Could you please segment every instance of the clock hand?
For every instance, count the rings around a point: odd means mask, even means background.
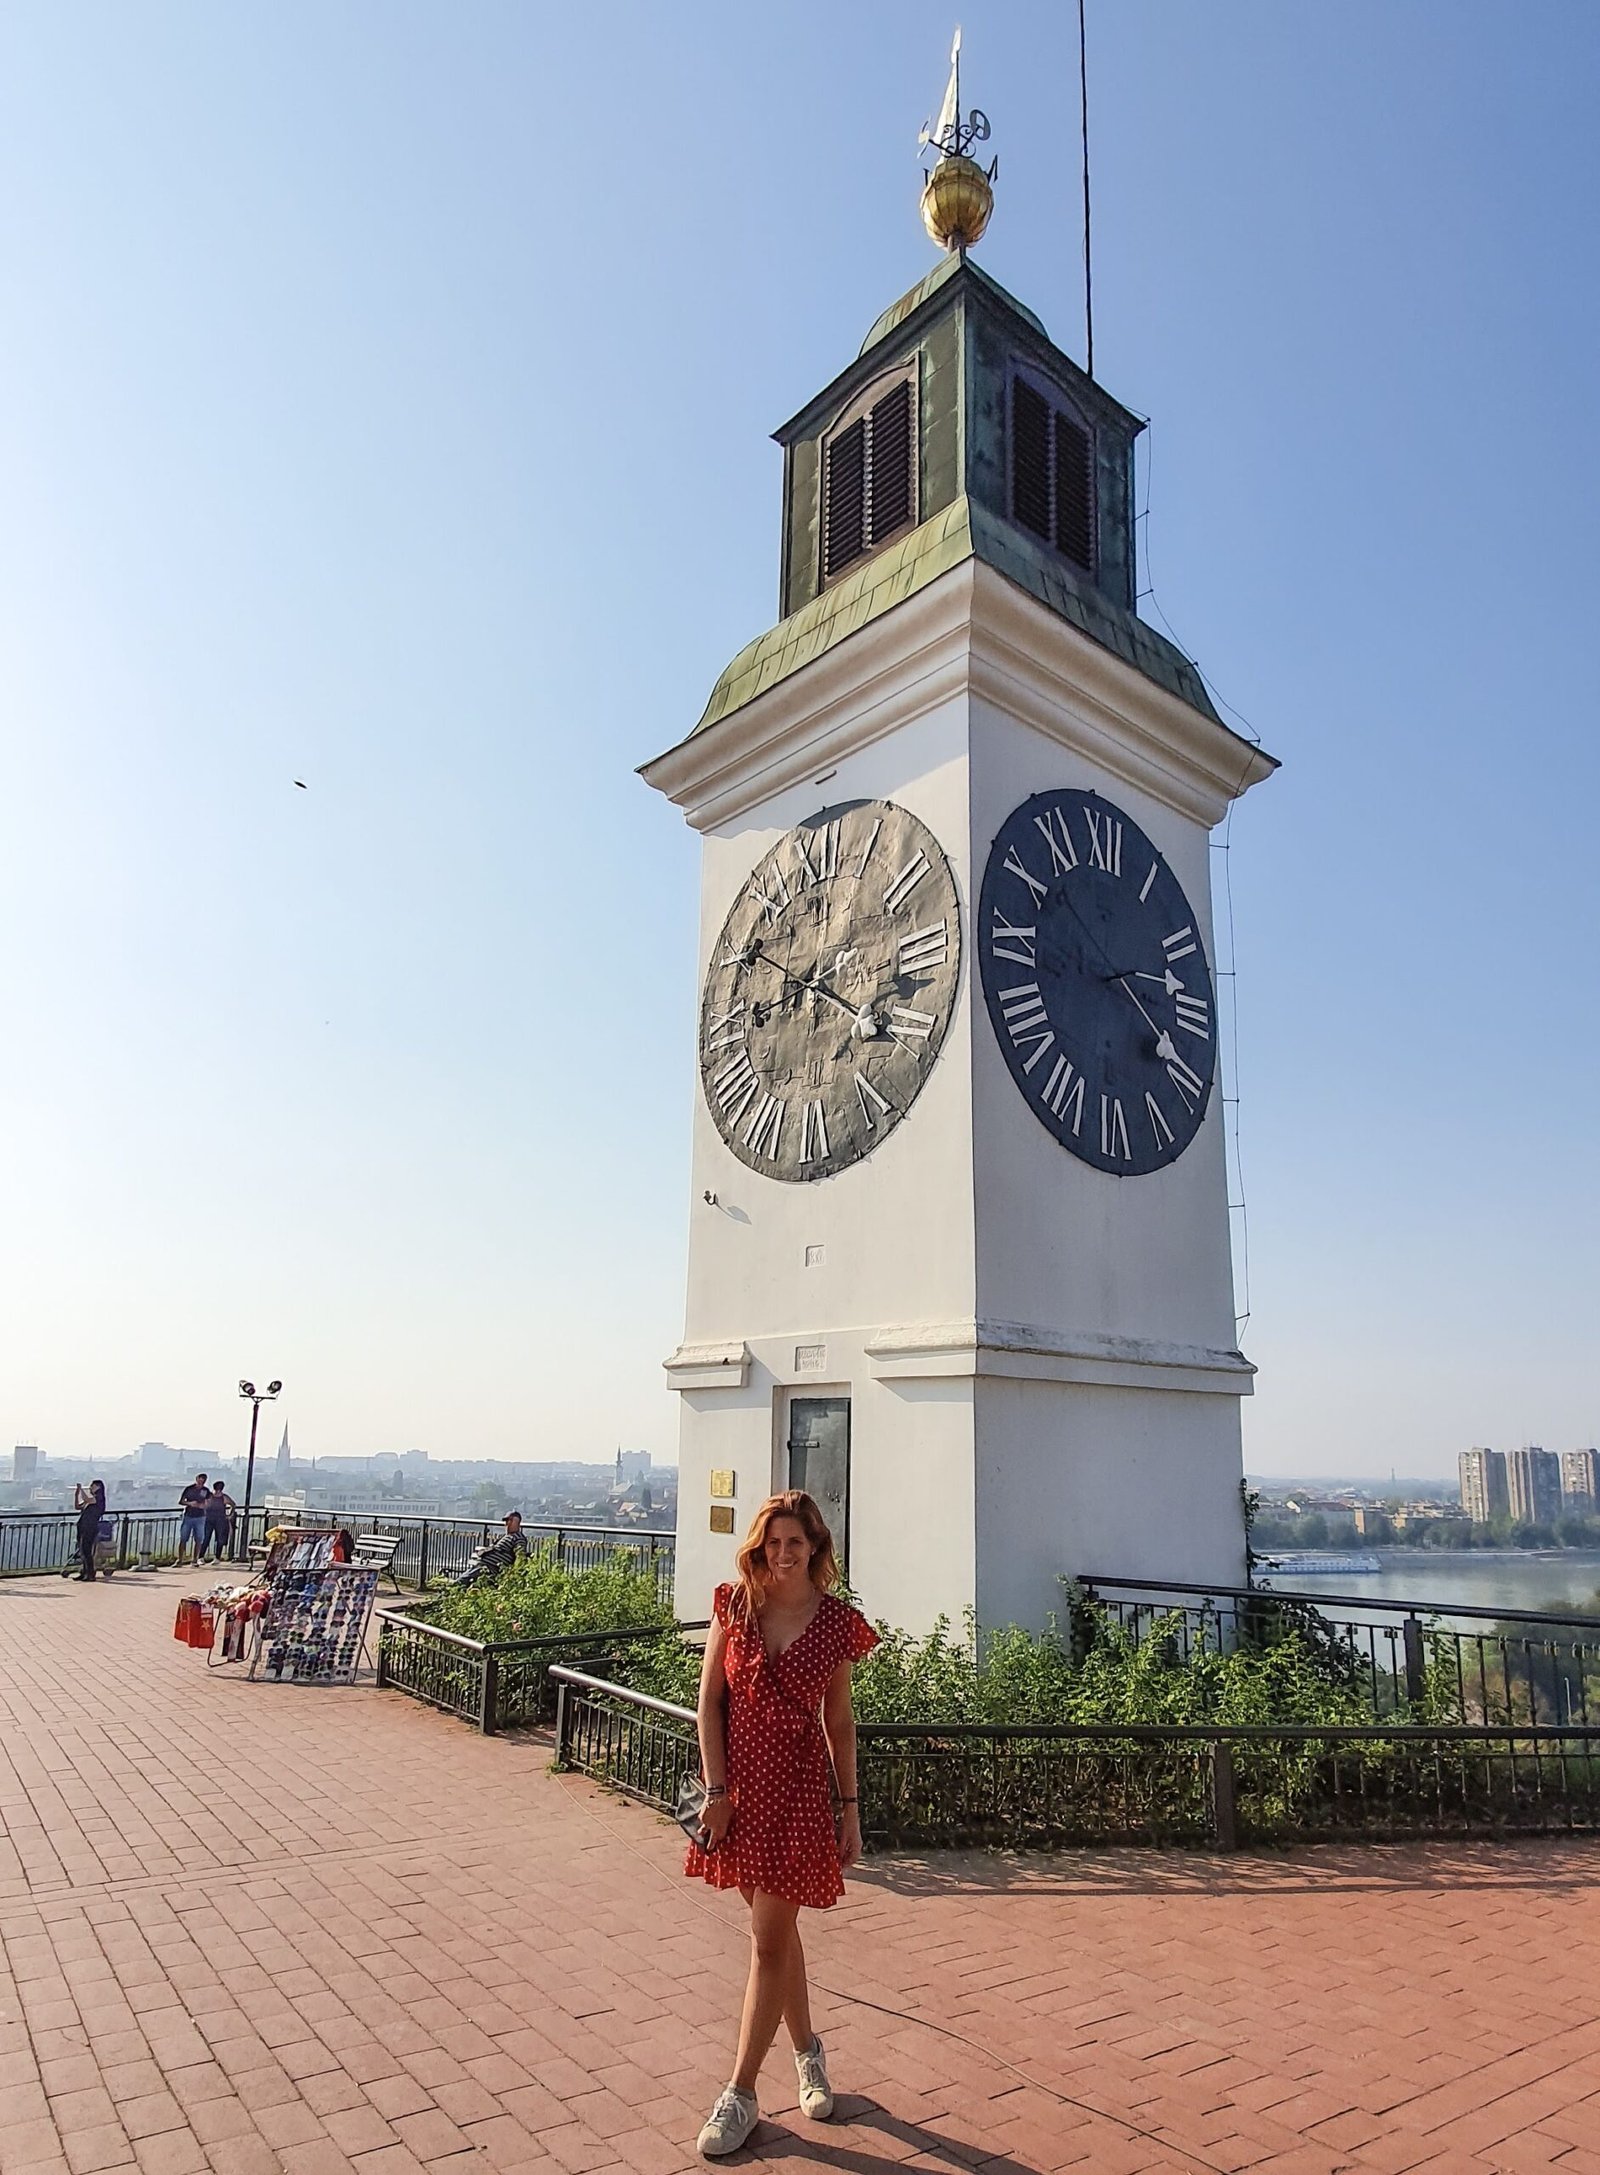
[[[758,938],[748,948],[750,956],[745,964],[761,963],[772,967],[785,980],[799,989],[821,995],[847,1013],[865,1039],[869,1039],[879,1031],[876,1015],[870,1005],[857,1006],[838,994],[818,978],[795,975],[778,960],[766,952]]]
[[[1158,1053],[1160,1039],[1168,1039],[1152,1018],[1125,976],[1118,976],[1117,980],[1153,1032],[1158,1036]]]
[[[1168,968],[1163,975],[1140,970],[1125,970],[1100,977],[1105,982],[1124,980],[1128,975],[1135,979],[1143,979],[1164,986],[1167,994],[1172,995],[1183,992],[1187,985]]]

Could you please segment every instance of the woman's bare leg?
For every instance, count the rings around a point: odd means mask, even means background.
[[[793,1926],[791,1962],[788,1987],[783,2010],[783,2020],[788,2029],[795,2052],[803,2052],[810,2048],[814,2035],[809,2002],[809,1992],[803,1945],[797,1915]]]
[[[732,2082],[740,2091],[755,2092],[758,2074],[781,2021],[789,2021],[792,2033],[796,2019],[807,2026],[805,2045],[810,2043],[809,2016],[805,1988],[803,1954],[797,1930],[797,1906],[759,1890],[750,1893],[752,1956],[741,2021],[737,2060]]]

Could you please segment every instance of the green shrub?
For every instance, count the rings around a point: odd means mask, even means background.
[[[659,1597],[654,1576],[633,1553],[621,1549],[593,1568],[572,1571],[558,1561],[555,1541],[543,1542],[496,1578],[466,1588],[444,1588],[430,1607],[428,1620],[439,1627],[484,1641],[528,1640],[565,1635],[580,1636],[613,1629],[672,1625],[672,1611]]]
[[[1292,1609],[1274,1623],[1271,1636],[1220,1653],[1215,1641],[1193,1641],[1185,1654],[1181,1617],[1157,1618],[1138,1644],[1109,1611],[1072,1593],[1069,1637],[1052,1621],[1038,1634],[1012,1625],[981,1633],[970,1611],[958,1635],[944,1618],[923,1638],[879,1622],[880,1644],[853,1672],[854,1706],[860,1723],[1029,1725],[1088,1724],[1362,1724],[1372,1720],[1369,1691],[1357,1657],[1334,1648]],[[698,1687],[701,1652],[670,1637],[630,1647],[618,1657],[618,1680],[646,1694],[693,1707]]]

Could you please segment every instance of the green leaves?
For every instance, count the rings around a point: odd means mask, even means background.
[[[441,1628],[486,1641],[529,1639],[655,1625],[665,1629],[673,1623],[672,1610],[659,1599],[654,1574],[630,1553],[620,1550],[592,1569],[572,1570],[559,1563],[555,1541],[545,1541],[493,1580],[462,1588],[445,1588],[431,1608],[429,1620]]]

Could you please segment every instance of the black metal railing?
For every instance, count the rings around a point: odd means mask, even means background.
[[[376,1513],[349,1514],[306,1507],[268,1509],[252,1505],[248,1535],[237,1516],[229,1534],[229,1557],[238,1561],[263,1544],[267,1530],[298,1525],[338,1525],[356,1534],[393,1534],[400,1539],[393,1561],[398,1580],[422,1590],[440,1579],[456,1578],[470,1568],[480,1547],[504,1533],[502,1520]],[[552,1543],[557,1561],[574,1570],[590,1569],[624,1553],[652,1578],[663,1605],[672,1605],[675,1535],[633,1528],[550,1522],[524,1525],[531,1539]],[[76,1558],[77,1512],[0,1512],[0,1578],[63,1570]],[[182,1511],[173,1509],[110,1509],[107,1514],[115,1528],[112,1567],[127,1570],[143,1560],[170,1565],[176,1558]]]
[[[1274,1587],[1241,1588],[1084,1575],[1078,1586],[1140,1646],[1154,1636],[1170,1641],[1179,1659],[1198,1651],[1269,1645],[1292,1637],[1311,1644],[1348,1684],[1362,1688],[1374,1721],[1401,1716],[1429,1724],[1576,1726],[1600,1724],[1600,1617],[1580,1612],[1551,1612],[1347,1595],[1307,1595]]]
[[[1172,1726],[862,1725],[858,1731],[858,1777],[865,1839],[878,1848],[1049,1847],[1089,1843],[1210,1844],[1223,1848],[1293,1841],[1600,1831],[1600,1729],[1571,1728]],[[557,1766],[583,1771],[651,1805],[670,1811],[682,1775],[698,1768],[694,1715],[689,1709],[644,1696],[569,1664],[548,1670],[556,1691]]]
[[[68,1568],[77,1558],[77,1512],[0,1512],[0,1577],[35,1575]],[[109,1509],[107,1515],[114,1529],[110,1558],[111,1567],[122,1571],[137,1567],[143,1560],[158,1565],[175,1562],[182,1514],[176,1509]],[[266,1530],[267,1515],[259,1506],[252,1506],[249,1539],[259,1544]],[[230,1550],[244,1537],[237,1517],[229,1541]]]
[[[400,1542],[393,1559],[397,1579],[423,1592],[435,1582],[458,1577],[470,1568],[481,1547],[504,1534],[504,1521],[382,1513],[348,1514],[307,1508],[296,1513],[273,1512],[272,1523],[338,1525],[358,1537],[365,1534],[395,1535]],[[673,1533],[580,1524],[527,1522],[522,1529],[534,1541],[552,1543],[557,1562],[576,1572],[596,1567],[621,1554],[630,1556],[654,1581],[659,1599],[671,1606],[676,1539]]]
[[[398,1690],[468,1721],[486,1735],[551,1720],[555,1703],[549,1680],[553,1665],[609,1657],[620,1647],[669,1635],[662,1626],[622,1627],[517,1640],[483,1641],[434,1625],[408,1607],[379,1610],[377,1685]],[[702,1623],[678,1629],[701,1631],[709,1627]]]

